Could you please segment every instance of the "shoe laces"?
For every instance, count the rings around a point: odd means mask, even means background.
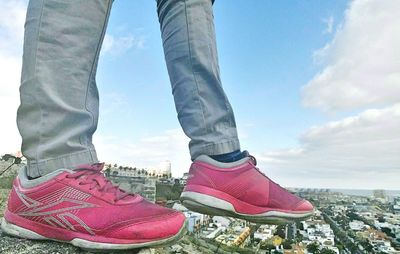
[[[110,180],[106,178],[102,172],[103,166],[104,168],[104,163],[94,163],[96,164],[78,166],[78,168],[74,169],[75,173],[67,174],[66,178],[79,180],[79,185],[90,185],[89,190],[97,189],[101,194],[101,196],[108,192],[114,196],[113,202],[116,202],[128,196],[132,196],[133,194],[128,193],[121,189],[117,186],[113,184]]]
[[[255,169],[264,176],[267,177],[256,165],[257,165],[257,161],[255,157],[249,154],[247,156],[249,157],[251,162],[254,166]]]
[[[271,179],[263,172],[255,165],[257,165],[257,161],[255,157],[249,154],[247,156],[249,157],[251,162],[254,166],[255,169],[264,176],[269,179],[269,181],[273,182],[273,183],[281,188],[283,188],[283,187]]]

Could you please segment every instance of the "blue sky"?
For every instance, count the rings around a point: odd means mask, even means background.
[[[254,1],[250,4],[246,1],[238,1],[234,3],[219,0],[214,4],[214,13],[221,72],[223,84],[235,111],[239,132],[247,137],[242,140],[243,148],[253,150],[283,148],[296,145],[298,136],[308,127],[326,120],[326,116],[317,111],[301,107],[300,88],[306,84],[320,68],[313,60],[313,51],[322,47],[332,38],[332,33],[327,32],[328,20],[333,18],[336,22],[341,22],[348,1],[318,1],[305,3],[304,1]],[[146,0],[139,1],[116,1],[113,7],[107,33],[116,37],[132,36],[136,40],[141,40],[144,44],[139,47],[134,43],[124,50],[113,49],[118,52],[103,53],[100,61],[97,80],[100,92],[103,96],[101,103],[104,112],[115,96],[124,102],[122,107],[100,116],[99,133],[107,135],[119,134],[133,140],[143,136],[179,127],[175,111],[163,54],[158,22],[155,7],[155,2]]]
[[[215,0],[214,13],[222,81],[235,112],[242,147],[257,157],[260,169],[283,186],[364,189],[374,188],[397,189],[400,179],[400,61],[398,61],[400,40],[400,22],[397,11],[400,7],[400,0],[309,1]],[[97,82],[100,93],[100,116],[98,130],[93,139],[101,161],[144,167],[155,167],[164,160],[171,160],[173,175],[178,176],[186,172],[190,164],[187,142],[177,120],[164,59],[155,0],[117,0],[114,4],[103,46],[97,74]],[[0,154],[20,150],[20,139],[15,122],[15,113],[19,103],[18,89],[20,76],[24,20],[27,0],[0,1],[0,68],[4,85],[0,86],[0,114],[4,120],[0,134]]]

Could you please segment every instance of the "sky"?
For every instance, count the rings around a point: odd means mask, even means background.
[[[399,0],[309,1],[217,0],[213,6],[222,83],[234,110],[242,149],[256,156],[259,168],[281,185],[291,187],[369,189],[374,188],[400,189],[400,35],[400,22],[397,11],[400,7]],[[188,150],[188,138],[183,134],[177,119],[163,53],[155,2],[151,0],[119,0],[114,3],[102,49],[97,74],[97,83],[100,94],[100,113],[99,124],[94,140],[100,160],[129,166],[154,167],[166,160],[171,160],[173,175],[178,177],[188,170],[191,162]],[[20,78],[23,30],[27,1],[23,0],[0,1],[0,66],[2,81],[0,88],[0,112],[1,118],[0,155],[20,150],[20,139],[15,121],[19,98],[18,90]]]

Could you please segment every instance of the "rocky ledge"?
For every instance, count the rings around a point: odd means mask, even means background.
[[[17,238],[9,236],[0,231],[0,253],[5,254],[69,254],[88,254],[93,252],[83,250],[66,243],[62,243],[50,241],[35,241],[24,239]],[[152,249],[144,249],[140,250],[136,250],[113,252],[106,252],[109,253],[130,253],[147,254],[166,253],[162,250]]]

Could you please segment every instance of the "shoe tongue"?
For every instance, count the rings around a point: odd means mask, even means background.
[[[89,170],[98,171],[100,172],[104,167],[105,163],[95,163],[93,164],[82,164],[77,166],[74,170],[78,171],[81,170]],[[137,200],[137,195],[133,193],[128,193],[131,195],[128,195],[120,199],[118,202],[123,203],[129,203]],[[116,193],[114,194],[118,195],[121,195],[122,192],[126,192],[118,187],[119,186],[115,185],[114,186],[119,188],[117,190],[118,194]],[[102,178],[101,183],[99,184],[103,185],[107,184],[106,178]],[[83,179],[88,177],[87,175],[84,174],[78,178]]]
[[[85,169],[87,169],[97,171],[101,171],[103,169],[104,165],[104,163],[95,163],[93,164],[82,164],[77,166],[74,170]]]
[[[247,150],[245,150],[242,152],[245,157],[249,157],[250,160],[253,164],[255,166],[257,165],[257,161],[255,157],[251,155],[250,154]]]
[[[252,160],[253,165],[256,166],[257,165],[257,161],[255,157],[250,155],[250,157],[249,155],[251,162]]]

